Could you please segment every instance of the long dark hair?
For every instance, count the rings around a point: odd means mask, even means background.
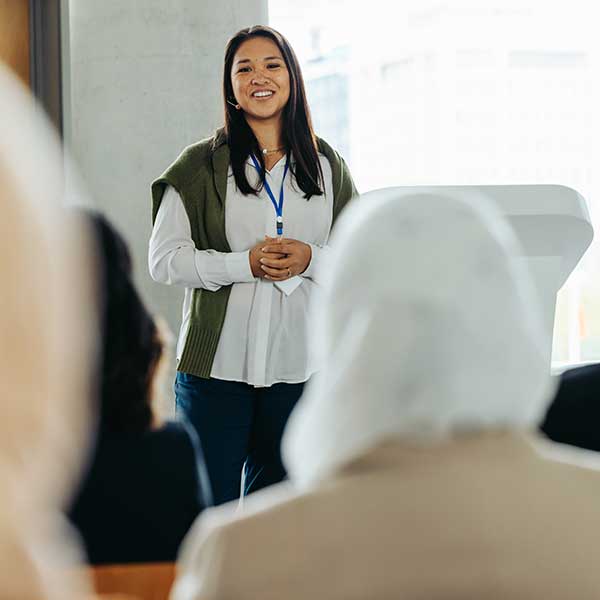
[[[257,156],[263,168],[262,184],[264,184],[264,159],[255,136],[247,122],[242,111],[235,108],[236,103],[231,80],[231,72],[234,56],[242,43],[254,37],[264,37],[273,41],[278,47],[284,59],[290,77],[290,94],[289,99],[283,111],[283,140],[287,148],[287,159],[293,153],[295,165],[290,164],[290,169],[298,185],[308,199],[314,195],[323,195],[323,175],[317,152],[316,137],[314,133],[301,70],[295,54],[288,41],[278,32],[270,27],[257,25],[240,30],[228,41],[225,52],[223,79],[223,95],[225,122],[224,130],[230,150],[230,160],[237,187],[244,194],[257,194],[259,190],[251,186],[246,176],[245,165],[248,156],[253,153]]]
[[[132,278],[132,262],[126,242],[102,215],[88,212],[96,239],[99,256],[101,298],[102,302],[99,383],[100,390],[99,427],[101,434],[129,433],[140,433],[150,429],[154,420],[152,405],[152,391],[155,372],[163,352],[163,344],[156,323],[145,307],[134,285]]]

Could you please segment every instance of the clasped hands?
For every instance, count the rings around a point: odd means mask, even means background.
[[[258,243],[250,249],[249,254],[250,267],[254,276],[273,281],[283,281],[304,272],[310,263],[312,256],[312,250],[308,244],[294,239],[284,238],[273,238],[265,235],[265,240]]]

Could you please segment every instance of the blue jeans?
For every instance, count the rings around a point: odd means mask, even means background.
[[[303,390],[304,383],[290,384],[280,383],[264,388],[255,388],[245,383],[200,378],[190,374],[177,372],[175,386],[177,415],[191,422],[198,434],[211,483],[215,506],[240,497],[242,469],[244,469],[244,495],[283,480],[287,476],[281,460],[280,446],[282,434],[289,416]]]

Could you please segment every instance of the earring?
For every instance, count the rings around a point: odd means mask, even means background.
[[[231,104],[230,105],[234,106],[235,109],[238,110],[240,109],[240,105],[233,102],[229,100],[227,100],[227,103]]]

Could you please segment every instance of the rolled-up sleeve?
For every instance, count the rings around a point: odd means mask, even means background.
[[[311,251],[311,259],[307,268],[300,276],[308,278],[318,283],[323,262],[325,261],[330,251],[330,248],[327,244],[322,246],[310,243]]]
[[[178,285],[190,288],[201,288],[216,292],[220,287],[242,282],[251,282],[255,280],[250,267],[249,258],[249,251],[225,253],[212,250],[197,250],[192,238],[190,223],[178,192],[170,186],[166,189],[156,217],[149,244],[148,263],[150,274],[155,281],[170,285]]]

